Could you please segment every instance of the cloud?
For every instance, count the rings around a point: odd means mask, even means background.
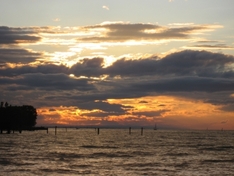
[[[134,115],[140,116],[155,117],[159,117],[163,114],[162,113],[169,111],[170,110],[160,110],[156,111],[149,111],[135,112],[131,113]]]
[[[12,77],[18,75],[22,75],[30,73],[31,74],[39,73],[47,75],[48,74],[58,74],[62,73],[70,75],[68,74],[71,73],[67,70],[69,70],[69,68],[63,65],[45,64],[43,65],[35,65],[33,66],[27,65],[12,67],[7,67],[5,66],[4,68],[0,69],[0,74],[1,76]]]
[[[23,64],[33,62],[40,58],[42,58],[43,54],[42,53],[34,52],[24,49],[4,48],[0,48],[0,64],[5,65],[9,63],[21,63]]]
[[[229,112],[234,102],[232,95],[234,88],[234,73],[233,71],[234,57],[230,55],[201,51],[184,50],[183,51],[170,54],[162,58],[156,57],[141,59],[120,59],[105,68],[103,63],[104,59],[96,57],[92,58],[84,58],[71,67],[50,64],[46,65],[26,65],[14,67],[4,67],[0,68],[0,87],[3,93],[0,96],[1,100],[23,101],[34,104],[38,107],[43,106],[74,106],[91,112],[84,112],[83,116],[87,116],[91,117],[95,114],[100,117],[111,115],[120,116],[127,113],[132,107],[119,104],[106,102],[109,99],[126,99],[163,95],[182,97],[200,101],[211,104],[222,106],[220,110]],[[145,111],[145,113],[135,112],[139,115],[145,114],[149,116],[151,114],[156,114],[156,112]],[[142,100],[137,102],[144,106],[147,102],[150,106],[150,102]],[[167,108],[161,103],[154,107],[163,108]],[[70,77],[69,74],[74,74],[74,77]],[[93,109],[100,110],[93,112]]]
[[[146,93],[153,92],[157,93],[164,92],[209,92],[226,91],[230,91],[234,90],[234,81],[230,79],[219,79],[209,78],[189,77],[181,77],[175,78],[177,77],[173,77],[171,78],[163,78],[156,80],[149,80],[131,84],[129,88],[128,87],[129,91],[136,92],[148,92]]]
[[[104,6],[101,7],[104,9],[109,10],[109,7],[104,5]]]
[[[198,45],[187,46],[184,48],[195,48],[210,49],[230,49],[230,50],[234,49],[234,47],[233,46],[229,46],[225,44],[217,44],[213,45],[209,44],[196,44]]]
[[[129,123],[141,124],[154,121],[154,117],[161,120],[173,114],[178,110],[173,108],[177,102],[179,108],[186,105],[180,103],[182,99],[188,102],[202,103],[211,107],[208,111],[230,114],[233,113],[234,67],[234,56],[230,55],[199,50],[185,50],[162,55],[141,53],[143,45],[176,41],[188,41],[192,43],[184,48],[201,49],[233,49],[233,46],[217,40],[207,40],[203,37],[207,33],[223,26],[217,25],[186,23],[175,23],[165,26],[157,24],[145,23],[107,22],[96,25],[79,27],[12,27],[0,26],[0,86],[1,92],[0,97],[1,101],[8,101],[12,104],[31,104],[40,109],[48,106],[47,115],[56,120],[69,119],[62,114],[72,114],[72,121],[78,123],[78,119],[91,120],[96,123],[101,123],[98,118],[103,120],[101,124],[108,124],[113,119],[113,124],[117,124],[117,120]],[[128,46],[134,46],[139,45],[139,56],[127,54],[119,59],[114,53],[117,48],[108,48],[119,45],[123,48],[123,52],[128,52]],[[157,100],[161,95],[169,99],[180,99],[177,101],[171,100],[171,102]],[[155,45],[147,45],[155,54],[160,48],[155,49]],[[41,123],[47,117],[41,113]],[[64,109],[60,114],[57,110],[58,108]],[[93,50],[93,58],[88,50]],[[110,57],[104,55],[109,51]],[[99,54],[100,48],[104,52]],[[146,99],[147,96],[155,100]],[[107,10],[107,6],[102,7]],[[105,64],[107,59],[109,63]]]
[[[89,110],[93,110],[97,109],[102,111],[93,112],[89,113],[83,113],[80,115],[85,116],[93,116],[99,114],[98,116],[101,117],[101,116],[104,117],[108,115],[123,115],[127,113],[127,110],[124,109],[129,109],[133,107],[128,106],[124,106],[120,104],[111,104],[107,102],[99,101],[90,101],[88,102],[82,103],[78,103],[77,106],[81,109]]]
[[[139,104],[147,104],[149,102],[145,101],[140,101]]]
[[[2,26],[0,26],[0,44],[11,44],[28,43],[33,43],[37,42],[41,40],[41,37],[37,36],[37,33],[31,28],[17,28]]]
[[[12,68],[5,68],[0,69],[1,75],[10,76],[30,73],[54,74],[63,73],[67,75],[73,74],[77,77],[81,76],[92,77],[99,77],[102,75],[108,75],[110,80],[119,75],[124,80],[132,77],[145,78],[156,80],[164,78],[175,78],[177,79],[181,77],[183,78],[188,77],[213,78],[226,79],[233,78],[234,76],[233,68],[230,66],[234,64],[234,57],[230,55],[227,55],[219,53],[215,53],[204,51],[183,50],[185,51],[173,53],[162,58],[157,57],[141,59],[120,59],[115,62],[111,65],[107,67],[104,67],[104,59],[99,57],[93,58],[85,58],[81,60],[75,64],[70,68],[64,65],[56,65],[52,64],[33,66],[24,66]],[[29,55],[32,54],[25,51],[19,50],[20,52],[24,52]],[[35,54],[36,59],[39,54]],[[10,53],[8,50],[5,52]],[[15,58],[14,54],[12,57]]]
[[[219,122],[222,124],[224,124],[228,123],[228,120],[224,121]]]
[[[223,105],[220,109],[220,110],[230,112],[234,112],[234,99],[233,102],[227,105]]]
[[[234,73],[232,68],[229,68],[230,65],[234,64],[234,57],[232,56],[204,51],[183,50],[184,51],[173,53],[162,58],[149,58],[136,60],[130,59],[122,59],[118,60],[109,67],[105,69],[107,74],[111,76],[115,76],[119,75],[123,77],[126,76],[138,76],[142,75],[147,76],[147,75],[158,76],[188,76],[211,77],[234,77]]]
[[[198,32],[202,33],[206,31],[213,30],[216,28],[220,28],[222,26],[216,25],[195,25],[191,24],[187,26],[183,26],[171,27],[163,26],[152,24],[137,23],[133,24],[129,23],[124,23],[117,22],[115,23],[105,23],[97,25],[83,27],[83,30],[94,31],[100,31],[98,37],[96,34],[95,36],[79,38],[78,41],[89,42],[117,42],[117,41],[121,42],[130,40],[141,41],[146,41],[169,40],[183,40],[188,39],[190,38],[192,34],[196,34]]]
[[[71,90],[75,89],[81,91],[95,90],[95,88],[93,85],[89,84],[87,79],[74,79],[64,74],[43,74],[37,73],[33,74],[29,73],[31,74],[26,74],[9,78],[9,77],[0,78],[0,82],[1,86],[6,85],[9,87],[11,85],[25,86],[23,87],[29,87],[33,90],[37,89],[50,91],[67,90]]]
[[[54,18],[53,21],[58,22],[62,20],[59,18]]]
[[[90,59],[86,58],[84,59],[83,59],[78,63],[73,65],[70,70],[71,73],[74,74],[78,76],[86,76],[91,77],[91,76],[95,77],[99,77],[100,75],[104,74],[103,69],[104,63],[104,59],[102,58],[94,58]]]

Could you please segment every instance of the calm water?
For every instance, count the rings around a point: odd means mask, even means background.
[[[50,129],[48,134],[44,131],[29,132],[23,131],[23,134],[16,133],[8,135],[4,134],[0,135],[0,176],[15,176],[44,175],[48,176],[57,175],[144,175],[193,175],[197,176],[202,175],[234,175],[234,131],[184,131],[144,130],[144,133],[141,137],[140,129],[133,129],[131,135],[128,134],[128,129],[100,129],[100,133],[98,136],[94,129],[68,129],[68,132],[64,129],[58,129],[56,137],[54,133],[54,129]]]

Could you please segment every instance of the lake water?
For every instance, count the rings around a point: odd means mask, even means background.
[[[222,176],[227,175],[234,175],[234,131],[189,131],[151,130],[153,129],[144,130],[143,136],[140,129],[132,129],[132,133],[130,136],[127,129],[100,129],[100,135],[93,129],[66,129],[58,128],[56,137],[53,129],[49,129],[49,135],[44,131],[29,132],[25,131],[21,134],[17,133],[11,134],[0,134],[0,176],[18,176],[43,175],[47,176],[70,175],[119,175],[123,176],[132,175],[167,175],[171,176],[180,175],[182,176],[191,175],[197,176],[202,175]]]

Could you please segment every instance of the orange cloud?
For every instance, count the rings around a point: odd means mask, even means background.
[[[110,114],[105,117],[98,117],[94,115],[101,112],[98,110],[90,110],[92,111],[78,109],[77,107],[58,107],[42,108],[38,109],[38,116],[44,117],[42,122],[39,119],[39,124],[57,124],[73,126],[92,126],[101,125],[124,126],[153,126],[155,122],[158,124],[159,128],[172,128],[195,129],[232,129],[234,124],[234,122],[232,119],[233,113],[229,112],[224,112],[218,109],[221,107],[198,101],[170,96],[149,96],[147,97],[138,98],[132,99],[109,99],[107,103],[116,104],[114,103],[121,104],[127,107],[129,106],[133,107],[128,110],[126,114],[120,115],[110,115]],[[88,116],[85,114],[89,114]]]

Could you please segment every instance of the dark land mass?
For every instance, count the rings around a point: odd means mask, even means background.
[[[35,127],[36,124],[37,114],[36,108],[30,105],[14,106],[12,106],[7,103],[1,102],[0,111],[0,133],[3,133],[3,131],[7,131],[8,134],[12,132],[10,131],[19,131],[20,133],[24,130],[35,130],[45,128],[43,127]]]

